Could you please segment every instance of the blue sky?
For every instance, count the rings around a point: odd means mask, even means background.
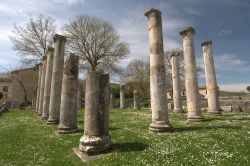
[[[193,26],[196,30],[195,40],[196,58],[197,63],[203,66],[202,49],[200,45],[201,42],[208,39],[213,41],[214,56],[216,68],[218,84],[237,84],[238,88],[250,82],[250,1],[248,0],[160,0],[42,0],[0,0],[0,71],[2,67],[16,66],[19,62],[19,58],[12,49],[8,36],[11,35],[11,29],[14,22],[20,25],[25,25],[30,15],[36,15],[40,13],[52,16],[56,19],[57,29],[57,33],[61,32],[61,26],[74,16],[82,13],[99,17],[110,21],[115,27],[123,40],[130,44],[131,53],[127,59],[120,63],[125,66],[130,59],[135,58],[148,58],[149,53],[148,42],[147,19],[144,15],[144,11],[149,8],[156,8],[162,11],[164,42],[164,50],[175,48],[182,48],[182,39],[178,32],[189,26]],[[204,73],[201,73],[199,80],[200,84],[205,84]],[[234,89],[237,87],[232,85],[229,89]]]

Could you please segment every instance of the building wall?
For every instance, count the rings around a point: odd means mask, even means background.
[[[25,94],[23,89],[24,89],[25,89],[27,96],[27,101],[31,103],[34,95],[34,92],[37,87],[38,77],[38,68],[36,67],[33,68],[19,70],[11,72],[11,76],[13,84],[12,87],[12,100],[26,101],[25,100]],[[24,86],[24,88],[22,88],[20,83],[21,81]]]
[[[6,78],[2,79],[0,79],[0,91],[3,95],[3,96],[0,100],[0,104],[1,104],[8,100],[11,100],[12,96],[12,83],[10,79],[6,80]]]

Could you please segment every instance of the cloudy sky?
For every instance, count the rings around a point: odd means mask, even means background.
[[[164,49],[182,48],[182,40],[179,31],[189,26],[193,26],[196,30],[195,40],[196,60],[199,65],[203,66],[202,50],[200,44],[204,40],[212,40],[218,82],[220,85],[227,84],[227,89],[233,90],[242,86],[242,91],[249,82],[250,85],[250,0],[193,0],[154,0],[10,0],[0,0],[0,71],[4,67],[14,66],[18,64],[19,58],[13,50],[9,38],[13,24],[21,25],[25,25],[31,15],[36,15],[40,13],[52,16],[56,19],[57,28],[57,32],[61,33],[61,26],[75,16],[82,13],[99,17],[109,21],[114,25],[122,39],[130,44],[131,53],[128,58],[120,63],[124,65],[132,58],[148,58],[149,54],[148,42],[147,19],[144,15],[144,11],[149,8],[156,8],[162,11],[164,42]],[[199,79],[200,84],[205,84],[204,73],[202,73]],[[237,83],[237,86],[232,85]]]

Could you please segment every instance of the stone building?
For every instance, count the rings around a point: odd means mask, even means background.
[[[207,99],[207,90],[205,85],[203,86],[199,86],[199,89],[200,99]],[[168,99],[173,99],[173,90],[172,88],[168,88],[167,91],[167,95]],[[186,92],[185,87],[182,86],[181,89],[181,93],[182,99],[186,99]]]
[[[36,67],[32,67],[34,68],[30,68],[15,70],[10,72],[9,76],[4,77],[0,78],[0,98],[3,97],[0,100],[0,104],[6,101],[16,101],[25,102],[26,99],[30,105],[34,96],[34,93],[37,87],[38,77],[38,68]]]
[[[12,79],[7,77],[1,77],[0,80],[0,104],[4,103],[6,101],[10,100],[12,97]]]
[[[28,103],[31,103],[34,95],[34,93],[37,87],[38,77],[38,67],[36,66],[37,67],[23,69],[17,70],[11,72],[12,84],[12,91],[11,100],[25,101],[25,95],[27,99],[26,99]]]

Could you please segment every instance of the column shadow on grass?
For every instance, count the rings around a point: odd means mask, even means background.
[[[114,149],[117,149],[117,151],[124,152],[142,151],[149,147],[149,145],[143,143],[137,142],[128,142],[124,143],[114,143],[113,146]]]
[[[178,132],[192,131],[205,130],[209,130],[222,129],[226,129],[237,130],[242,128],[239,126],[191,126],[189,127],[185,127],[175,128],[175,131]]]

